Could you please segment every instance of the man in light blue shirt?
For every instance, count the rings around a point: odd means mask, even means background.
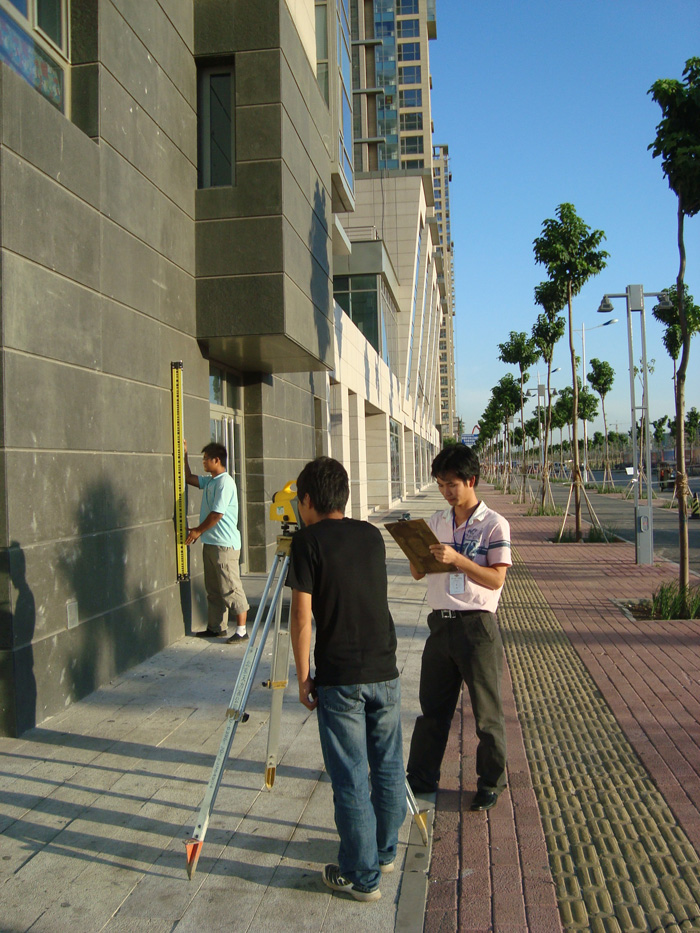
[[[187,483],[203,490],[199,524],[196,528],[189,529],[185,544],[190,545],[201,538],[203,545],[203,564],[208,606],[208,625],[206,630],[196,633],[197,637],[217,638],[228,634],[228,616],[233,611],[237,620],[236,631],[226,643],[239,643],[247,640],[246,621],[249,606],[241,584],[239,564],[241,541],[238,525],[238,499],[235,481],[227,471],[227,450],[222,444],[210,443],[202,449],[204,470],[210,475],[198,476],[190,471],[185,441],[185,470]]]

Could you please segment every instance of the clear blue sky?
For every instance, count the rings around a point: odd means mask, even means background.
[[[533,288],[547,277],[545,268],[534,263],[532,243],[560,203],[570,202],[590,228],[605,230],[609,265],[574,298],[574,328],[586,327],[586,361],[595,356],[611,363],[616,381],[606,401],[609,428],[627,431],[631,425],[625,300],[614,302],[618,324],[592,331],[605,317],[596,313],[604,292],[623,293],[627,284],[643,284],[646,291],[658,291],[675,282],[678,269],[676,198],[648,148],[662,113],[646,92],[661,77],[681,78],[686,59],[700,55],[700,0],[472,0],[437,0],[438,39],[430,43],[435,143],[449,144],[452,171],[451,200],[452,237],[455,243],[457,408],[469,432],[488,403],[491,389],[506,372],[518,373],[498,360],[498,344],[507,340],[511,330],[529,332],[539,311],[533,300]],[[649,389],[651,419],[674,414],[672,363],[661,342],[663,328],[650,315],[655,299],[647,299],[647,352],[656,362]],[[700,215],[686,220],[687,286],[700,304]],[[685,407],[700,406],[700,336],[692,341]],[[567,333],[555,349],[553,386],[561,387],[572,382]],[[640,358],[639,315],[635,315],[634,357]],[[576,352],[581,356],[581,336],[575,333]],[[529,385],[538,380],[533,369]]]

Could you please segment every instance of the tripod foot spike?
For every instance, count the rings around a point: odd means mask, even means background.
[[[185,841],[187,861],[187,869],[188,879],[191,880],[196,870],[196,868],[203,844],[203,842],[195,839],[190,839]]]
[[[427,811],[420,811],[413,816],[414,820],[419,830],[424,846],[428,846]]]

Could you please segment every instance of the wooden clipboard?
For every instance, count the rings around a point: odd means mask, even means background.
[[[418,519],[385,523],[385,527],[414,567],[421,573],[446,573],[454,571],[452,565],[439,562],[432,554],[429,549],[430,545],[440,543],[424,519]]]

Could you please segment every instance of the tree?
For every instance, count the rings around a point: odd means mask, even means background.
[[[547,364],[547,416],[545,421],[543,466],[541,490],[541,509],[543,513],[548,497],[553,503],[549,481],[549,448],[548,441],[551,431],[552,405],[551,372],[554,348],[565,332],[565,319],[559,313],[566,304],[566,297],[563,289],[553,281],[545,281],[534,289],[535,302],[543,308],[543,313],[539,315],[532,329],[532,337],[542,357]]]
[[[611,487],[614,487],[610,465],[608,434],[605,407],[605,397],[613,386],[615,372],[608,362],[594,358],[590,360],[590,371],[587,381],[600,397],[604,424],[605,452],[605,463],[602,487],[605,488],[608,481]]]
[[[579,542],[582,538],[580,487],[581,481],[577,435],[578,403],[578,390],[574,341],[572,301],[591,276],[598,274],[606,266],[607,252],[598,248],[605,237],[604,231],[592,229],[577,215],[573,204],[563,203],[555,209],[556,218],[544,220],[542,227],[542,235],[534,240],[534,253],[536,262],[545,266],[550,279],[558,289],[560,295],[565,290],[568,309],[569,343],[572,372],[573,398],[573,452],[572,480],[574,484],[575,510],[575,539]]]
[[[662,455],[664,438],[666,433],[666,424],[668,420],[668,416],[665,415],[660,418],[652,422],[653,434],[654,441],[657,445],[660,454]]]
[[[526,370],[536,363],[541,355],[533,339],[524,332],[517,332],[511,331],[507,342],[499,344],[499,359],[504,363],[518,366],[520,375],[520,392],[521,438],[524,434],[524,397],[523,388],[527,377]],[[519,496],[519,502],[524,502],[525,490],[525,467],[523,455],[522,462],[522,481]]]
[[[672,285],[665,290],[668,296],[671,307],[667,308],[658,303],[651,311],[656,320],[665,325],[665,329],[662,339],[665,347],[673,362],[673,371],[674,393],[677,385],[677,361],[683,345],[683,339],[679,319],[678,295],[676,285]],[[700,308],[694,302],[693,296],[689,294],[687,286],[684,282],[684,305],[687,323],[691,338],[700,331]]]
[[[685,615],[688,615],[689,560],[686,497],[688,486],[685,471],[685,441],[684,437],[685,385],[689,356],[691,332],[685,302],[685,278],[686,256],[684,237],[684,217],[694,217],[700,210],[700,82],[700,57],[687,59],[683,73],[683,81],[672,79],[658,79],[648,92],[661,108],[662,118],[656,129],[656,139],[649,145],[654,158],[661,157],[663,172],[678,199],[677,218],[677,236],[679,255],[679,269],[676,281],[678,314],[681,337],[681,358],[676,374],[675,401],[678,430],[676,440],[676,491],[678,502],[679,536],[679,586],[684,598]]]
[[[509,423],[518,408],[520,397],[520,391],[519,386],[512,374],[508,373],[500,379],[497,385],[492,388],[492,400],[503,424],[508,445],[508,453],[504,452],[504,458],[508,463],[505,488],[508,492],[510,479],[510,438]]]

